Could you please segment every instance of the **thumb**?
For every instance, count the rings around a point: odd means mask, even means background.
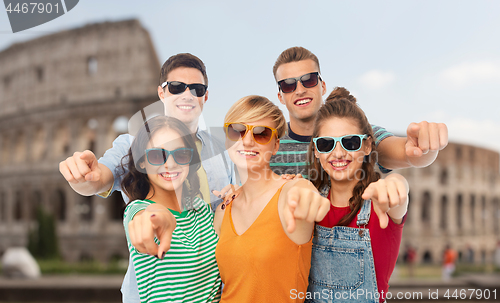
[[[410,157],[419,157],[423,155],[423,154],[422,150],[418,147],[418,139],[420,128],[419,124],[414,123],[412,123],[408,126],[407,131],[407,141],[405,145],[405,151],[407,156]]]

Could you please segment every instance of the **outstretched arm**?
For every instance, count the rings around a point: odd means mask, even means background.
[[[448,143],[448,130],[445,124],[441,123],[430,123],[426,121],[418,123],[411,123],[407,129],[407,137],[390,137],[381,141],[377,148],[378,156],[378,162],[384,167],[390,169],[397,169],[411,167],[426,167],[434,162],[440,150],[444,149]]]

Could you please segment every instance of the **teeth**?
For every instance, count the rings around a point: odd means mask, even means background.
[[[165,178],[171,178],[175,177],[179,175],[179,173],[171,173],[169,174],[165,173],[161,173],[160,175]]]
[[[257,153],[256,152],[244,151],[238,151],[239,153],[246,156],[250,155],[251,156],[255,156]]]
[[[331,165],[335,167],[344,167],[348,165],[348,163],[346,162],[331,162]]]
[[[295,103],[298,105],[302,105],[310,102],[312,100],[310,99],[305,99],[301,100]]]
[[[189,110],[194,108],[194,106],[178,106],[178,108],[185,110]]]

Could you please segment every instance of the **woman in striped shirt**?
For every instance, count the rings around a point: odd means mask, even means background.
[[[141,302],[218,302],[220,298],[221,281],[215,257],[215,249],[218,238],[213,228],[213,215],[209,205],[199,198],[199,180],[197,174],[200,164],[200,159],[193,136],[182,122],[172,117],[159,116],[150,120],[140,129],[131,146],[128,155],[123,158],[122,163],[129,171],[122,180],[122,187],[132,202],[127,205],[124,214],[124,224],[129,249],[135,268]],[[147,251],[147,254],[140,253],[131,243],[137,237],[150,237],[157,244],[152,247],[142,247],[140,251]],[[143,229],[148,231],[139,234],[134,232],[141,229],[130,224],[144,224]],[[141,220],[132,220],[141,216]],[[158,238],[162,239],[161,246]]]

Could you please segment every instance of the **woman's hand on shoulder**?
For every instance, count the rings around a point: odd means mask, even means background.
[[[363,199],[367,200],[371,199],[374,204],[374,209],[379,219],[380,227],[384,229],[388,226],[389,220],[389,216],[395,223],[400,224],[407,211],[408,203],[408,195],[409,187],[405,178],[399,174],[394,173],[389,175],[385,178],[372,183],[366,188],[362,196]]]
[[[167,208],[159,204],[150,204],[145,210],[140,212],[134,216],[133,220],[129,222],[128,227],[131,243],[138,252],[155,256],[160,259],[163,259],[164,253],[170,249],[172,234],[176,227],[176,219]],[[160,245],[157,245],[154,240],[155,235],[160,242]]]
[[[282,205],[282,221],[284,229],[290,236],[295,233],[304,234],[304,236],[297,236],[309,240],[314,226],[314,222],[318,222],[322,220],[328,212],[330,208],[330,202],[327,198],[322,197],[312,183],[304,179],[297,179],[287,183],[283,189],[284,193]]]

